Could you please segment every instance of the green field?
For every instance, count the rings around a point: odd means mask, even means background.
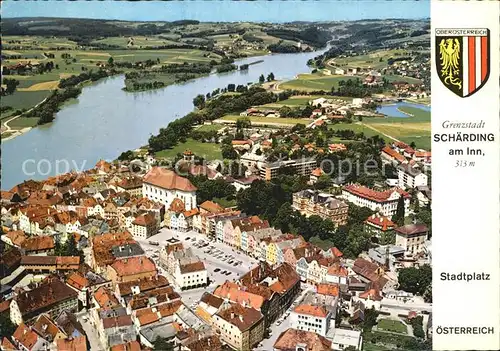
[[[209,124],[205,125],[205,124],[193,130],[206,132],[213,131],[218,131],[223,128],[224,128],[224,126],[219,124]]]
[[[23,91],[15,91],[12,95],[2,96],[2,106],[11,106],[15,110],[24,108],[28,109],[34,106],[50,95],[50,90],[41,90],[39,91],[29,91],[31,92]]]
[[[168,149],[160,151],[155,154],[156,157],[163,158],[173,159],[178,153],[182,153],[188,149],[192,151],[196,156],[202,157],[209,160],[222,159],[221,149],[219,144],[209,143],[205,143],[191,139],[187,139],[186,143],[180,143],[171,149]]]
[[[285,118],[267,117],[263,117],[251,116],[247,118],[249,118],[252,123],[264,124],[275,125],[275,124],[290,125],[292,126],[296,124],[301,123],[306,125],[312,122],[310,119],[294,118]],[[227,115],[219,119],[223,120],[236,122],[237,118],[238,119],[242,117],[238,115]]]
[[[377,328],[381,330],[393,332],[398,333],[407,334],[407,326],[400,321],[387,319],[382,319],[378,321]]]
[[[351,124],[345,123],[339,123],[337,124],[328,125],[329,130],[330,129],[337,130],[351,130],[355,132],[356,133],[360,133],[362,132],[365,136],[370,137],[377,135],[383,138],[386,142],[386,143],[390,143],[394,140],[386,137],[380,133],[377,133],[377,132],[362,124],[352,123]]]
[[[329,75],[309,74],[300,74],[297,79],[291,80],[280,84],[279,88],[285,90],[289,89],[291,90],[314,91],[320,91],[318,90],[330,91],[332,87],[338,88],[338,82],[342,80],[347,80],[350,78],[342,75],[335,75],[327,76]]]
[[[381,132],[391,136],[408,144],[415,143],[418,148],[422,148],[427,150],[431,150],[431,133],[430,112],[415,107],[405,106],[398,108],[403,112],[412,115],[412,117],[402,118],[392,117],[376,119],[364,119],[363,122]]]
[[[342,58],[337,58],[330,60],[327,64],[327,68],[333,68],[337,67],[345,69],[346,68],[368,68],[377,69],[387,66],[387,59],[394,58],[404,56],[409,56],[409,52],[405,50],[401,49],[393,49],[389,50],[381,50],[375,51],[365,55],[354,56]]]

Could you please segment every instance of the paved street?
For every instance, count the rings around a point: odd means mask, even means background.
[[[278,325],[280,318],[278,318],[270,327],[272,335],[267,339],[263,339],[260,347],[254,348],[254,351],[266,351],[273,350],[273,346],[280,334],[286,330],[291,327],[290,324],[290,313],[286,312],[289,315]],[[295,306],[299,304],[302,300],[309,289],[305,289],[299,294],[294,302]],[[294,306],[292,305],[289,311],[293,310]]]

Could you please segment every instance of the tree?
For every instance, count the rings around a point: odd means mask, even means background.
[[[416,146],[415,142],[412,141],[410,144],[410,147],[414,149],[416,148]]]
[[[109,66],[113,66],[114,65],[114,61],[113,57],[109,57],[108,60],[108,64]]]
[[[373,305],[371,309],[365,309],[364,314],[364,319],[362,327],[363,327],[363,331],[367,332],[371,331],[373,327],[377,324],[377,318],[379,314],[379,312],[375,310]]]
[[[291,231],[291,220],[294,215],[295,211],[294,210],[289,202],[285,202],[279,209],[275,217],[273,222],[273,226],[278,229],[281,229],[282,232],[286,233]]]
[[[8,95],[12,94],[15,92],[16,88],[20,83],[18,80],[14,79],[5,78],[4,80],[3,78],[3,82],[6,86],[5,92],[7,96]]]
[[[275,80],[275,77],[273,73],[271,72],[267,77],[267,81],[270,82]]]
[[[206,103],[205,96],[201,94],[198,94],[193,100],[193,104],[196,108],[201,109],[203,109],[205,106],[205,101]]]
[[[398,280],[400,289],[414,294],[423,295],[427,289],[431,286],[432,282],[432,269],[430,265],[424,265],[419,268],[412,267],[400,269],[398,273]]]
[[[167,339],[163,338],[158,336],[153,343],[153,348],[154,350],[165,351],[174,351],[174,344],[171,342],[167,341]]]
[[[65,250],[66,256],[79,256],[80,254],[79,250],[78,250],[76,241],[74,235],[69,235],[69,238],[67,239],[66,246]]]
[[[11,337],[14,333],[16,331],[17,327],[11,320],[9,316],[9,314],[3,313],[1,314],[0,315],[0,338],[3,339],[3,337]]]
[[[262,73],[259,77],[259,83],[261,83],[261,84],[265,82],[265,78],[263,74]]]
[[[398,200],[396,211],[396,212],[392,219],[393,222],[400,226],[404,225],[405,213],[405,200],[403,196],[400,196]]]
[[[240,130],[246,129],[251,127],[251,121],[249,117],[241,117],[236,120],[236,127],[239,131]]]

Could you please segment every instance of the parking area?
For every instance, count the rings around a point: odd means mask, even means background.
[[[248,272],[250,268],[256,264],[256,260],[222,243],[217,243],[213,241],[209,241],[206,236],[193,231],[185,232],[179,232],[163,228],[159,233],[145,240],[138,240],[145,252],[147,256],[152,258],[159,267],[159,251],[166,243],[166,239],[173,238],[180,240],[183,244],[185,248],[190,247],[193,251],[204,263],[207,270],[210,283],[208,288],[193,289],[185,291],[179,291],[179,293],[187,305],[193,304],[194,302],[199,300],[205,291],[213,291],[215,287],[223,283],[227,280],[236,280],[242,275]],[[163,269],[159,268],[161,274],[166,276],[171,280]]]

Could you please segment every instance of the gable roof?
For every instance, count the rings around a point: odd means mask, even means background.
[[[296,350],[297,345],[302,344],[306,344],[306,350],[311,351],[331,351],[331,341],[330,341],[324,337],[313,332],[306,331],[289,328],[285,331],[281,333],[274,344],[274,350],[279,351],[285,351]]]
[[[116,272],[118,276],[123,277],[123,276],[139,274],[139,273],[152,272],[156,271],[156,267],[153,261],[149,258],[145,256],[140,256],[138,257],[131,257],[123,259],[116,260],[111,266]]]
[[[154,167],[143,177],[143,182],[165,189],[170,190],[178,190],[188,192],[193,192],[198,189],[186,178],[182,177],[178,175],[173,171],[158,167]]]

